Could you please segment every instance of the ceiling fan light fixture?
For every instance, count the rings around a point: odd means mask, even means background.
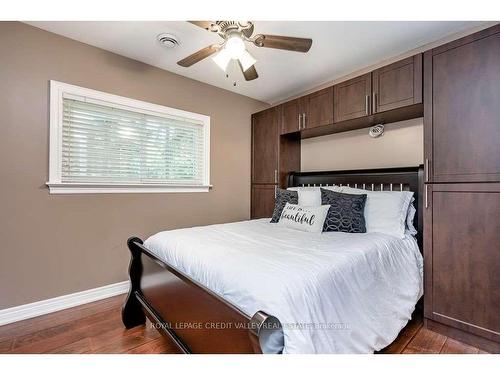
[[[313,41],[309,38],[303,38],[275,35],[259,34],[254,36],[254,23],[250,21],[187,21],[196,26],[216,34],[224,40],[221,44],[213,44],[195,52],[183,59],[178,61],[177,64],[183,67],[189,67],[198,62],[210,56],[225,73],[231,60],[237,60],[240,69],[246,81],[256,80],[259,76],[255,68],[256,59],[246,50],[245,42],[251,43],[257,47],[271,48],[305,53],[309,51]]]
[[[232,34],[227,40],[225,44],[224,48],[229,54],[232,59],[238,59],[246,50],[245,45],[243,40],[239,34]]]
[[[229,53],[225,48],[223,48],[211,59],[225,72],[227,68],[229,63],[232,58]]]
[[[258,61],[246,50],[245,50],[238,58],[244,72],[246,71]]]

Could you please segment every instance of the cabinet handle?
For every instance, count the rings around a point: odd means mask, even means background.
[[[427,157],[425,160],[425,181],[428,182],[429,180],[429,160]]]
[[[302,114],[299,114],[298,119],[298,128],[300,131],[301,127],[301,122]]]
[[[302,128],[305,129],[306,127],[306,115],[307,114],[303,113],[302,118],[303,122],[302,120]]]
[[[274,171],[274,183],[278,183],[278,172],[276,168]]]
[[[365,100],[365,112],[367,116],[369,113],[369,99],[370,99],[369,95],[366,95]]]
[[[375,113],[376,111],[376,94],[377,93],[373,92],[372,109],[372,113]]]

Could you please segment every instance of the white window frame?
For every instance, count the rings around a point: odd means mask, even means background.
[[[210,180],[210,117],[208,116],[159,105],[73,85],[51,80],[50,85],[50,127],[49,150],[49,180],[47,184],[50,194],[114,193],[158,193],[207,192],[211,189]],[[178,116],[203,122],[205,152],[204,157],[204,180],[202,185],[193,185],[150,183],[137,184],[119,183],[72,183],[62,182],[62,141],[63,115],[63,98],[70,98],[103,104],[107,104],[127,110],[158,116]]]

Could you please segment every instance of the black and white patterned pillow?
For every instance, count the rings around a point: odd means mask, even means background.
[[[321,189],[322,205],[330,205],[324,225],[323,231],[335,231],[351,233],[365,233],[366,229],[364,213],[364,209],[367,195],[363,194],[358,195],[350,194],[340,193],[325,189]]]
[[[294,204],[298,204],[298,195],[297,191],[291,191],[283,189],[277,188],[276,192],[275,201],[275,206],[272,217],[271,223],[278,223],[286,203]]]

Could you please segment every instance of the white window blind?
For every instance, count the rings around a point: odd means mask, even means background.
[[[93,187],[91,192],[99,192],[96,188],[102,189],[120,186],[124,192],[128,192],[126,186],[131,185],[136,188],[142,186],[149,187],[162,186],[168,191],[168,187],[181,188],[208,187],[207,123],[202,115],[190,116],[187,112],[175,110],[171,111],[166,107],[162,107],[162,114],[148,109],[147,103],[133,101],[124,106],[122,97],[113,104],[108,93],[105,101],[97,95],[91,96],[83,96],[70,90],[63,90],[59,103],[60,107],[59,123],[59,173],[52,185],[57,188],[72,187],[78,186],[77,192]],[[133,108],[141,103],[143,108]],[[157,111],[159,106],[151,105]]]
[[[203,184],[203,169],[204,147],[203,124],[192,120],[160,117],[69,99],[63,99],[62,167],[62,182],[111,182],[188,184],[199,185]]]

